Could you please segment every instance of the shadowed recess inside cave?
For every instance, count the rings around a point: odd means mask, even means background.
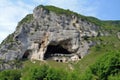
[[[30,50],[26,50],[23,56],[22,55],[22,59],[28,59],[30,55]]]
[[[57,57],[70,56],[71,54],[68,50],[59,45],[48,45],[47,50],[44,56],[44,59],[48,59],[52,57]]]

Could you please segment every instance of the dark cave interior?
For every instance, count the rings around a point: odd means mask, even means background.
[[[54,56],[60,56],[67,55],[71,54],[68,50],[64,48],[60,45],[48,45],[47,50],[44,56],[44,59],[47,59]]]
[[[30,54],[30,50],[26,50],[22,57],[22,59],[28,59]]]

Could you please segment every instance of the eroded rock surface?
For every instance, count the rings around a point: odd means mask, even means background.
[[[99,26],[94,25],[94,24],[82,19],[83,18],[78,18],[77,16],[73,14],[69,15],[63,14],[57,14],[54,12],[47,10],[42,7],[38,7],[34,9],[33,14],[33,18],[29,22],[25,22],[21,24],[19,24],[15,31],[12,35],[13,37],[13,41],[5,43],[5,41],[3,44],[0,50],[0,59],[6,61],[6,62],[9,61],[18,59],[28,58],[32,60],[41,60],[52,59],[57,61],[60,62],[77,61],[82,58],[88,53],[91,46],[95,45],[95,43],[90,40],[90,38],[98,36],[100,33],[100,31]],[[48,50],[48,46],[50,46],[49,48]]]

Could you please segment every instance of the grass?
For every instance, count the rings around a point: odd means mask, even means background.
[[[33,14],[29,14],[25,16],[18,24],[17,28],[21,27],[19,26],[25,23],[28,23],[32,21],[33,19]]]
[[[25,68],[26,66],[27,70],[29,67],[32,67],[44,65],[48,65],[50,67],[58,69],[63,69],[69,71],[70,70],[69,65],[69,63],[62,63],[51,60],[48,60],[44,62],[39,61],[35,61],[35,63],[32,62],[28,60],[27,60],[23,62]]]
[[[74,69],[80,73],[81,74],[85,72],[89,67],[91,65],[95,63],[97,59],[98,59],[102,56],[107,52],[111,51],[111,50],[113,51],[120,50],[120,42],[116,35],[117,32],[120,31],[120,21],[102,21],[98,19],[93,17],[89,17],[83,16],[69,10],[66,10],[52,6],[39,6],[36,8],[42,7],[50,11],[56,12],[58,14],[64,14],[68,16],[69,15],[76,15],[76,16],[89,22],[89,21],[99,26],[102,26],[102,29],[105,31],[110,31],[108,32],[112,31],[109,36],[101,36],[94,38],[89,39],[96,42],[100,41],[99,42],[101,43],[94,46],[90,49],[90,53],[87,55],[82,59],[76,63],[72,62],[73,63],[62,63],[58,62],[60,63],[51,60],[44,62],[36,61],[36,63],[32,63],[31,61],[27,60],[22,62],[24,67],[25,67],[24,70],[25,71],[31,67],[39,66],[44,65],[49,65],[49,66],[57,69],[58,68],[65,70],[70,71],[70,69],[69,65],[72,65]],[[16,28],[19,28],[21,24],[28,23],[32,21],[33,20],[33,16],[34,15],[30,14],[28,15],[23,19],[19,22],[19,26]],[[1,46],[10,42],[13,42],[14,41],[13,38],[14,35],[12,34],[10,35],[4,40],[0,46]],[[27,74],[28,73],[24,74],[27,75]]]
[[[103,54],[104,56],[106,52],[112,52],[110,51],[116,52],[114,51],[120,50],[120,42],[118,38],[114,35],[109,35],[111,36],[105,36],[94,38],[93,41],[101,41],[99,45],[98,43],[95,47],[94,45],[90,50],[90,53],[88,54],[76,64],[74,64],[75,69],[78,71],[79,71],[80,74],[84,73],[89,67],[91,65],[95,63],[96,61],[97,60],[103,56]]]
[[[64,63],[58,62],[51,60],[47,60],[49,61],[46,61],[48,65],[52,67],[57,68],[65,69],[65,70],[69,69],[68,64],[69,63]]]
[[[101,57],[103,54],[104,56],[104,53],[98,54],[100,53],[91,53],[87,55],[76,64],[74,64],[76,70],[81,74],[85,72],[89,67],[91,65],[95,63],[97,59]]]
[[[94,46],[90,49],[90,53],[87,55],[82,59],[76,63],[72,62],[73,63],[63,63],[57,62],[50,60],[48,60],[44,62],[36,61],[36,63],[32,63],[31,61],[27,60],[23,62],[24,65],[26,69],[25,70],[29,69],[31,67],[39,66],[47,64],[45,65],[48,65],[53,68],[66,70],[67,71],[71,71],[70,67],[68,66],[71,65],[72,65],[74,69],[75,70],[79,72],[81,74],[85,72],[89,67],[91,65],[95,63],[97,59],[98,59],[102,56],[107,52],[112,51],[110,50],[115,51],[120,49],[120,42],[118,38],[116,37],[118,36],[112,35],[108,36],[103,36],[90,39],[93,41],[100,41],[100,44],[98,44],[95,46]]]
[[[36,61],[36,63],[32,63],[31,61],[27,60],[23,62],[24,67],[23,70],[25,76],[26,74],[26,77],[29,73],[27,72],[28,68],[29,70],[33,67],[37,67],[36,68],[43,65],[47,65],[52,68],[56,69],[60,69],[68,72],[72,72],[72,71],[69,66],[71,64],[73,67],[75,72],[76,72],[75,74],[80,76],[81,77],[84,75],[85,71],[89,69],[89,66],[93,65],[98,59],[105,55],[106,52],[110,52],[112,50],[113,52],[120,49],[120,43],[119,39],[115,36],[111,35],[112,36],[106,36],[98,37],[91,40],[97,41],[101,41],[101,44],[96,44],[98,45],[94,46],[90,49],[90,53],[87,55],[82,59],[76,63],[72,62],[73,63],[63,63],[57,62],[50,60],[44,61],[46,62]]]

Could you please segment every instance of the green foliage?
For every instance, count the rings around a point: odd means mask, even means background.
[[[41,5],[36,8],[42,7],[47,10],[50,11],[52,11],[58,14],[58,15],[63,14],[69,16],[75,15],[76,16],[81,19],[95,24],[95,25],[102,26],[100,29],[102,31],[107,31],[111,33],[111,35],[109,36],[101,36],[93,38],[92,39],[86,36],[84,39],[89,41],[90,40],[95,41],[93,42],[98,42],[100,43],[90,49],[90,54],[87,55],[77,63],[72,63],[73,67],[74,65],[74,69],[73,71],[69,69],[68,65],[69,65],[69,63],[67,64],[62,63],[58,63],[51,61],[47,61],[48,63],[48,65],[44,65],[44,63],[37,62],[34,64],[29,62],[28,61],[26,65],[24,62],[24,67],[21,72],[18,70],[9,70],[1,71],[0,74],[0,80],[20,80],[20,76],[22,80],[118,80],[120,79],[119,74],[120,76],[120,68],[119,70],[120,64],[120,52],[118,52],[116,51],[120,49],[120,43],[119,39],[115,36],[116,32],[120,31],[119,25],[120,27],[120,21],[102,21],[96,18],[92,17],[88,17],[81,15],[78,14],[69,10],[66,10],[52,6],[43,6]],[[33,20],[33,16],[34,15],[30,14],[23,19],[19,22],[19,26],[16,28],[19,28],[21,24],[28,23],[32,20]],[[11,34],[3,41],[1,45],[3,45],[10,42],[14,42],[13,38],[13,34]],[[17,60],[15,60],[16,66],[20,66],[22,63]],[[12,47],[11,45],[10,47]],[[36,29],[37,31],[37,28]],[[107,52],[109,53],[106,53]]]
[[[25,16],[18,24],[17,29],[19,29],[22,24],[31,22],[33,19],[33,14],[29,14]]]
[[[75,70],[71,72],[68,71],[68,75],[67,73],[65,80],[81,80],[81,77],[80,79],[81,74],[80,74],[76,71]]]
[[[5,42],[7,43],[12,42],[13,42],[13,34],[10,34],[7,38]]]
[[[21,78],[23,80],[119,80],[120,78],[119,76],[120,72],[120,68],[119,70],[120,64],[120,52],[118,51],[114,51],[106,53],[104,55],[96,58],[96,59],[99,58],[97,61],[95,59],[92,59],[92,55],[90,53],[88,57],[86,57],[86,60],[84,59],[80,61],[82,62],[83,60],[84,64],[82,63],[78,64],[74,66],[79,66],[74,68],[76,69],[74,70],[67,70],[57,67],[59,68],[55,68],[48,66],[50,65],[41,64],[37,62],[33,64],[29,63],[28,62],[25,66],[24,64],[24,68],[21,72],[17,71],[13,71],[9,70],[3,71],[0,73],[0,77],[3,77],[0,80],[16,80],[16,76],[18,80]],[[85,63],[87,59],[89,61],[90,61],[89,57],[91,58],[91,60],[91,61],[94,60],[96,61],[93,62],[90,62]],[[83,67],[78,65],[82,64],[85,68],[81,68]],[[84,69],[84,72],[81,72],[81,69]],[[95,53],[94,56],[96,55]],[[99,53],[98,55],[100,55]],[[90,65],[91,63],[91,67]],[[21,74],[23,75],[20,75]],[[7,79],[8,78],[10,79]]]
[[[24,17],[26,18],[24,18],[20,21],[18,25],[20,26],[21,24],[28,23],[33,20],[33,14],[29,14]]]
[[[21,78],[23,80],[80,80],[77,72],[75,71],[71,71],[71,69],[68,73],[68,70],[63,69],[65,68],[56,67],[58,68],[51,67],[48,65],[42,64],[44,65],[38,65],[39,63],[34,64],[30,66],[27,62],[27,66],[26,64],[25,67],[23,71],[22,70],[23,74]]]
[[[54,12],[58,14],[64,14],[69,15],[76,14],[77,16],[77,13],[75,13],[69,10],[65,10],[54,6],[45,6],[41,5],[37,7],[38,9],[42,7],[43,8],[50,11]]]
[[[29,63],[31,62],[27,62],[27,65],[26,63],[24,70],[23,71],[22,80],[35,80],[36,77],[41,79],[44,80],[80,80],[78,74],[78,72],[76,71],[72,71],[69,69],[65,69],[69,67],[65,67],[68,66],[66,65],[67,66],[63,65],[65,63],[59,63],[55,62],[57,63],[54,62],[54,63],[51,61],[49,61],[49,65],[45,65],[41,62],[42,63],[39,62],[38,64],[38,62],[34,64]],[[42,78],[40,77],[43,76]],[[30,77],[31,76],[33,77]]]
[[[47,74],[48,66],[44,65],[42,66],[38,66],[29,68],[25,74],[27,75],[22,74],[24,75],[22,75],[22,80],[43,80]]]
[[[66,75],[65,77],[66,73],[65,75],[66,72],[60,69],[49,68],[47,71],[47,74],[45,79],[48,80],[65,80],[65,79]]]
[[[119,71],[120,73],[120,67],[119,69],[120,65],[120,52],[111,52],[107,53],[102,57],[96,61],[96,63],[91,66],[90,65],[90,69],[91,75],[88,75],[91,77],[92,74],[94,76],[92,76],[94,79],[99,80],[108,80],[108,77],[111,75],[118,75]]]
[[[102,21],[94,17],[88,17],[86,18],[88,22],[89,21],[95,24],[95,25],[102,26],[104,25]]]
[[[108,76],[108,80],[120,80],[120,73],[119,73],[115,75],[112,75]]]
[[[1,72],[0,73],[0,80],[20,80],[21,74],[22,73],[18,70],[6,70]]]
[[[111,20],[107,20],[109,21],[104,21],[104,22],[113,26],[115,26],[116,29],[118,27],[119,29],[120,25],[120,20],[113,21]]]

